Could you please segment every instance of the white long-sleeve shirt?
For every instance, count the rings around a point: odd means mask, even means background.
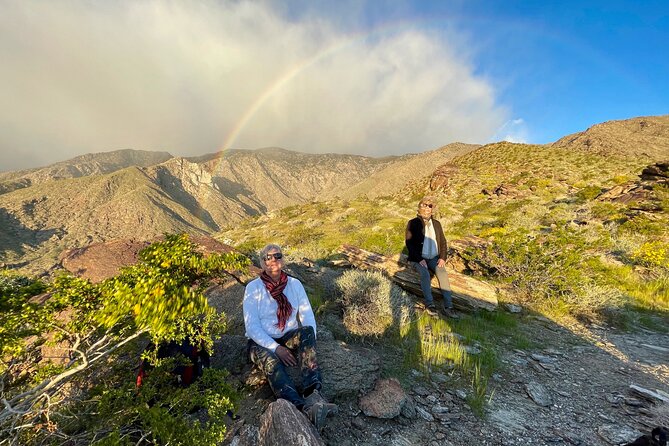
[[[435,257],[439,254],[439,251],[437,243],[437,239],[433,223],[431,219],[424,225],[424,240],[422,252],[422,257],[425,259],[431,259]]]
[[[246,333],[246,337],[251,339],[259,345],[274,352],[279,345],[274,339],[282,337],[287,332],[298,328],[297,315],[299,309],[300,322],[304,326],[312,326],[316,334],[316,324],[314,314],[304,288],[299,280],[289,276],[284,293],[293,308],[283,330],[279,330],[277,326],[278,321],[277,314],[278,304],[268,291],[260,278],[251,281],[246,287],[243,302],[243,310]]]

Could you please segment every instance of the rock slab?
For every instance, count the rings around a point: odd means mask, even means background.
[[[403,407],[407,400],[407,395],[398,380],[394,378],[378,380],[374,390],[361,398],[358,405],[365,415],[372,417],[386,419],[391,419],[400,415]]]
[[[305,415],[298,411],[296,407],[285,399],[280,399],[270,404],[265,412],[260,419],[260,425],[258,433],[258,446],[289,445],[312,446],[324,446],[324,444],[315,428],[308,420]]]

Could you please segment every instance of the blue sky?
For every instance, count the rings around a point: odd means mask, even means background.
[[[524,120],[530,142],[546,143],[606,120],[669,113],[669,2],[665,1],[587,1],[485,2],[469,1],[451,9],[436,5],[417,10],[419,14],[448,16],[453,13],[455,26],[463,28],[480,46],[475,57],[478,72],[492,79],[499,89],[499,99],[512,109],[515,116]]]
[[[353,26],[378,27],[387,22],[403,22],[416,28],[434,31],[446,42],[454,34],[463,39],[475,73],[488,79],[495,88],[498,101],[509,108],[511,121],[505,129],[523,133],[514,136],[532,143],[550,143],[564,136],[608,120],[669,113],[669,1],[492,1],[466,0],[451,1],[375,2],[364,4],[363,20]],[[291,12],[298,16],[304,11],[297,7]],[[522,120],[522,124],[513,125],[513,120]],[[325,12],[337,16],[336,9]],[[503,136],[504,129],[494,136]]]
[[[0,0],[0,167],[0,171],[39,166],[86,153],[127,148],[168,151],[175,155],[199,155],[227,148],[254,148],[272,146],[313,153],[334,152],[383,156],[430,150],[452,142],[486,143],[501,140],[544,144],[608,120],[669,113],[669,1],[541,1],[401,1],[397,0],[287,1],[204,0],[189,2],[149,0],[107,2],[83,0]]]

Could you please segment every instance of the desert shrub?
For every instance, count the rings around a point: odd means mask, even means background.
[[[347,329],[354,335],[378,337],[384,335],[392,325],[400,332],[402,328],[408,325],[413,313],[412,301],[406,293],[397,287],[388,279],[378,272],[351,270],[343,274],[336,282],[338,293],[337,301],[343,306],[343,322]]]
[[[584,273],[580,268],[585,248],[585,243],[577,232],[566,227],[544,234],[536,235],[524,230],[509,231],[506,236],[495,240],[494,244],[489,247],[484,255],[485,260],[500,278],[511,283],[527,303],[549,299],[559,299],[565,295],[573,293],[576,285],[584,280]]]
[[[30,297],[45,292],[46,286],[42,281],[5,271],[1,271],[0,276],[0,357],[17,357],[26,350],[22,339],[39,333],[39,325],[31,322],[45,318],[39,313],[37,304],[29,302]],[[0,374],[6,369],[6,360],[0,363]]]
[[[581,202],[589,201],[597,197],[601,192],[601,187],[593,185],[588,185],[579,190],[576,195]]]
[[[386,255],[392,255],[401,252],[404,246],[404,225],[401,229],[395,228],[372,230],[374,229],[362,229],[353,234],[351,238],[351,243],[364,249]]]
[[[654,240],[643,243],[632,255],[632,259],[641,264],[652,267],[656,267],[669,268],[669,249],[666,242],[655,240]]]
[[[41,305],[11,307],[9,312],[18,333],[30,331],[38,339],[10,358],[2,358],[7,373],[0,377],[0,387],[6,410],[0,414],[0,438],[8,438],[10,444],[91,444],[103,439],[103,444],[187,444],[196,435],[220,442],[224,430],[223,415],[233,407],[234,393],[223,384],[221,373],[211,372],[203,383],[212,385],[201,392],[195,391],[189,396],[177,387],[164,386],[156,393],[149,384],[136,395],[131,372],[148,337],[157,346],[161,341],[190,339],[192,343],[211,350],[214,338],[225,330],[225,318],[208,305],[202,293],[211,279],[228,270],[245,268],[248,260],[235,254],[213,254],[205,257],[185,235],[167,235],[164,241],[152,244],[140,252],[138,264],[125,269],[117,276],[96,284],[70,276],[59,277],[52,286],[52,297]],[[28,348],[53,335],[69,350],[71,360],[58,368],[48,363],[31,364]],[[156,360],[157,347],[144,355],[156,368],[150,375],[159,378],[161,370],[168,374],[173,365]],[[206,410],[209,419],[204,423],[188,413],[196,406]],[[11,377],[27,373],[30,379],[12,381]],[[21,296],[19,287],[9,298],[15,299]],[[27,307],[31,313],[31,318],[21,318]],[[2,351],[12,344],[2,339]],[[69,317],[60,317],[66,311]]]
[[[382,217],[379,209],[373,208],[369,208],[367,209],[363,209],[358,211],[355,215],[357,219],[362,225],[367,226],[372,226],[378,224]]]
[[[570,313],[576,315],[581,319],[593,321],[602,321],[616,325],[621,323],[620,310],[623,306],[624,302],[624,296],[621,290],[611,286],[597,284],[593,281],[586,281],[585,283],[579,284],[574,293],[565,296],[564,301]]]

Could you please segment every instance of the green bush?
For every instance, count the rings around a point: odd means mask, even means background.
[[[35,379],[2,383],[6,409],[0,416],[0,437],[7,438],[17,444],[43,444],[55,441],[70,444],[91,444],[105,437],[104,444],[189,444],[195,436],[220,441],[224,432],[223,415],[233,407],[234,393],[223,382],[221,372],[210,371],[194,391],[166,386],[153,393],[151,384],[142,388],[138,394],[127,371],[133,368],[141,350],[138,341],[147,337],[157,346],[164,341],[190,339],[192,343],[211,350],[214,338],[225,329],[225,318],[208,305],[203,293],[211,279],[226,271],[245,268],[249,260],[236,254],[213,254],[205,257],[185,235],[167,235],[164,241],[153,244],[140,252],[138,264],[124,269],[119,275],[97,284],[69,276],[59,277],[52,286],[53,296],[42,305],[10,305],[2,316],[14,322],[17,333],[31,333],[37,338],[4,363],[8,376],[15,376],[30,363],[29,349],[51,336],[70,351],[72,360],[60,368],[48,363],[37,363],[28,370],[33,378],[44,377],[35,385]],[[157,361],[155,349],[143,355],[156,367],[151,377],[159,377],[162,371],[169,374],[170,364]],[[207,421],[203,422],[187,414],[196,406],[207,409]],[[12,286],[7,302],[21,302],[23,287]],[[17,339],[2,339],[3,352],[12,348]],[[29,309],[30,318],[21,317]]]
[[[385,334],[392,325],[398,332],[404,327],[409,324],[413,314],[413,307],[412,300],[404,291],[393,285],[391,281],[378,272],[352,270],[347,272],[335,281],[339,292],[337,299],[343,308],[343,322],[349,332],[355,335],[377,337]]]
[[[592,200],[601,194],[602,189],[598,186],[593,185],[589,185],[584,187],[577,192],[576,196],[579,198],[580,202],[584,202]]]
[[[39,312],[39,306],[29,301],[30,297],[43,293],[46,289],[46,285],[41,281],[5,271],[1,271],[0,276],[0,358],[4,358],[0,364],[0,374],[8,367],[5,358],[12,357],[18,357],[25,352],[24,338],[39,334],[44,323],[45,315]]]

